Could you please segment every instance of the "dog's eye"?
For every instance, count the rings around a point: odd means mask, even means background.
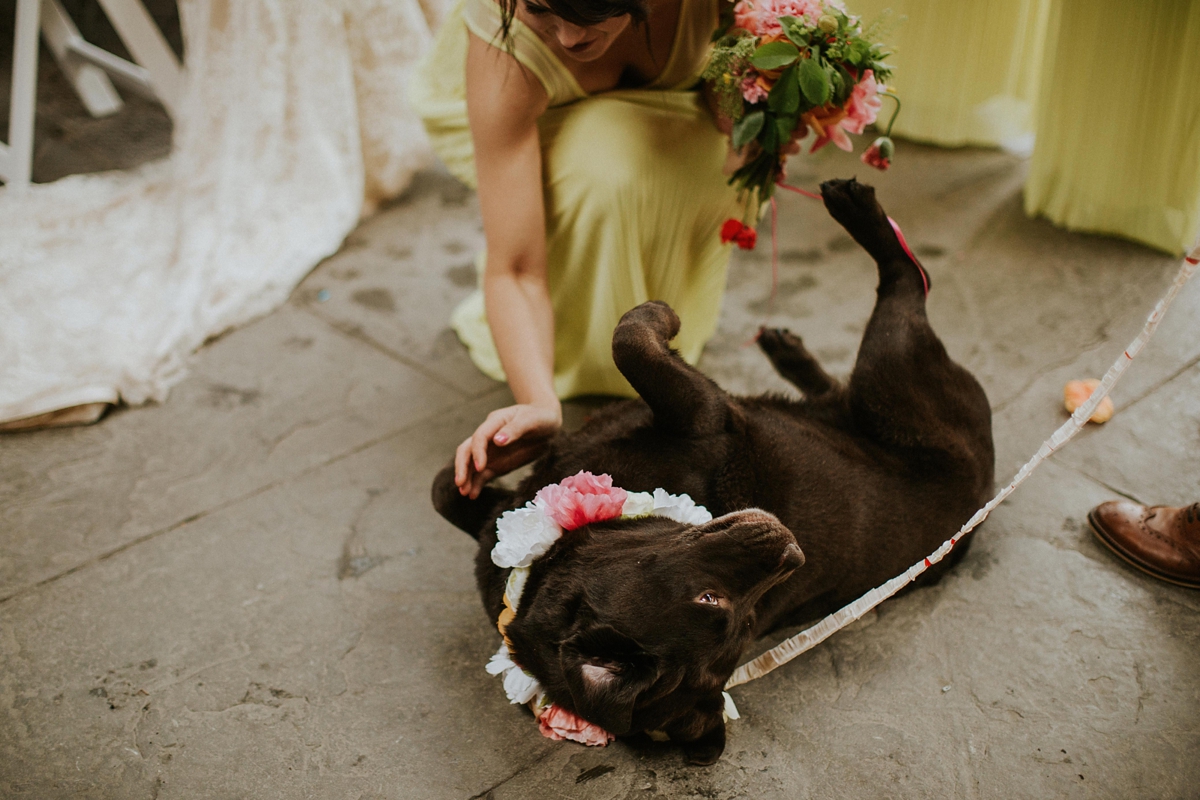
[[[705,592],[697,598],[697,602],[712,605],[719,605],[719,598],[714,592]]]

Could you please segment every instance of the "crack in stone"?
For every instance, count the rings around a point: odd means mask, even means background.
[[[352,457],[383,442],[402,436],[418,426],[428,424],[428,420],[442,414],[436,414],[415,420],[400,428],[370,439],[342,453],[334,455],[295,474],[272,481],[256,489],[218,504],[206,510],[192,514],[182,519],[133,539],[105,552],[87,559],[61,572],[32,583],[17,587],[0,598],[0,607],[15,598],[56,582],[96,564],[106,561],[140,545],[175,531],[191,523],[220,512],[253,498],[266,493],[286,483],[300,479],[339,462]],[[445,413],[452,413],[478,397],[461,402]]]
[[[544,761],[556,750],[552,748],[547,749],[533,761],[520,768],[515,772],[498,782],[476,794],[471,796],[467,800],[494,800],[494,794],[495,790],[523,774]]]

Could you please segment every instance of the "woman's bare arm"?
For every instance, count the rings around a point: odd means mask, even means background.
[[[490,330],[517,404],[492,412],[456,452],[456,481],[461,492],[474,497],[492,476],[506,472],[534,458],[547,437],[561,425],[561,407],[553,388],[554,322],[546,275],[546,251],[541,154],[537,120],[549,103],[542,85],[511,55],[471,34],[466,67],[468,115],[474,143],[479,199],[488,249],[483,288]]]

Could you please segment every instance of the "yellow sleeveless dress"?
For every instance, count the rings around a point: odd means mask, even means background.
[[[668,302],[681,317],[682,329],[673,344],[690,364],[696,362],[717,325],[730,250],[718,240],[723,220],[742,216],[743,208],[721,172],[726,152],[725,137],[716,128],[697,86],[717,22],[718,0],[683,0],[675,41],[662,74],[644,88],[588,95],[550,49],[528,28],[513,20],[513,55],[543,83],[549,97],[549,108],[538,121],[542,149],[549,288],[555,319],[555,390],[560,398],[589,394],[634,395],[611,358],[611,333],[624,312],[651,298]],[[469,32],[501,48],[499,7],[491,0],[459,0],[409,84],[410,102],[423,120],[435,149],[451,173],[474,189],[476,181],[465,97],[465,62]],[[479,369],[497,380],[506,379],[486,321],[482,292],[478,290],[455,310],[450,322]],[[475,264],[482,275],[482,253]]]

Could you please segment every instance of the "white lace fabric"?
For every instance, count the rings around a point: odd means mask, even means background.
[[[185,357],[211,336],[275,309],[313,266],[336,250],[358,220],[381,200],[399,193],[432,156],[423,128],[404,98],[408,74],[431,40],[449,2],[435,0],[179,0],[186,49],[186,87],[176,121],[172,157],[132,171],[73,176],[19,193],[0,187],[0,421],[19,419],[86,403],[161,400],[184,373]]]

